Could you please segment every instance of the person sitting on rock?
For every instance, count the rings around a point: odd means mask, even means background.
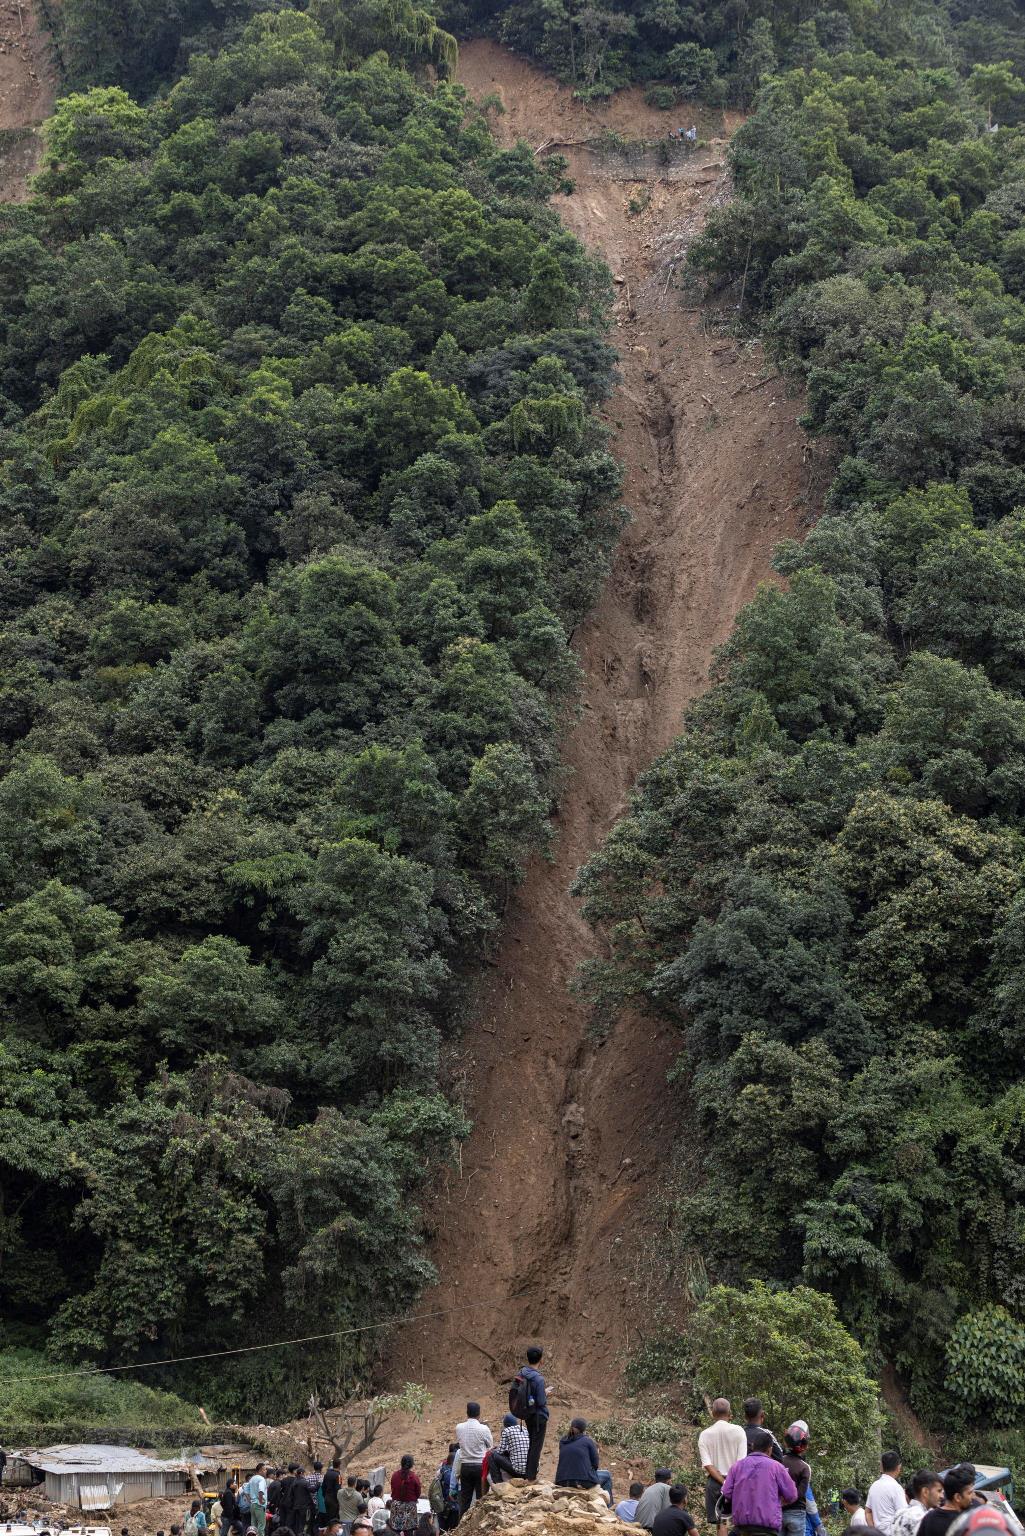
[[[521,1425],[515,1414],[510,1412],[504,1416],[503,1427],[498,1446],[490,1454],[488,1460],[490,1480],[495,1483],[512,1478],[522,1478],[527,1476],[528,1460],[530,1444],[528,1430]]]
[[[612,1493],[611,1473],[600,1469],[598,1448],[587,1430],[587,1421],[580,1417],[572,1419],[569,1433],[561,1438],[555,1480],[556,1486],[586,1488],[598,1486],[602,1488],[611,1503]]]

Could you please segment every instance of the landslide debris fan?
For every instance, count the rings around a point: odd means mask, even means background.
[[[501,151],[458,87],[417,83],[420,35],[403,8],[323,4],[302,12],[285,7],[252,18],[229,47],[196,56],[165,96],[147,105],[106,84],[59,102],[33,202],[0,213],[0,385],[3,391],[0,750],[0,1159],[4,1189],[0,1274],[5,1319],[66,1357],[125,1362],[363,1324],[406,1308],[429,1277],[415,1197],[464,1124],[437,1086],[440,1041],[459,1021],[461,982],[483,955],[525,855],[544,841],[553,785],[555,719],[576,685],[566,629],[591,601],[619,525],[618,471],[590,409],[610,388],[613,355],[602,336],[607,277],[546,207],[561,173],[523,150]],[[364,1369],[376,1342],[372,1331],[295,1360],[269,1352],[174,1378],[213,1411],[288,1412],[312,1384]]]

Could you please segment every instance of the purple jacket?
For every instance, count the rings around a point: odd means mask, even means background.
[[[722,1494],[732,1501],[732,1522],[735,1527],[756,1526],[779,1531],[782,1526],[782,1505],[792,1503],[798,1496],[794,1482],[784,1467],[765,1454],[750,1453],[730,1468],[722,1487]]]

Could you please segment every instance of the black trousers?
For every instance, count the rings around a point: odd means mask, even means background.
[[[469,1509],[475,1494],[479,1498],[483,1497],[482,1474],[482,1463],[463,1463],[460,1469],[459,1491],[460,1515],[465,1515]]]
[[[509,1457],[493,1450],[488,1457],[489,1477],[495,1482],[524,1477],[525,1473],[518,1472]]]
[[[543,1448],[548,1424],[548,1419],[542,1415],[531,1415],[525,1419],[529,1440],[529,1445],[525,1476],[529,1479],[534,1479],[538,1476],[539,1463]]]

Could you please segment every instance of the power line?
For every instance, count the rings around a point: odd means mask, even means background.
[[[401,1315],[354,1327],[297,1338],[159,1360],[112,1366],[96,1367],[14,1377],[0,1378],[0,1388],[22,1383],[139,1371],[178,1364],[236,1355],[354,1335],[400,1323],[414,1323],[453,1314],[457,1310],[462,1313],[494,1306],[493,1301],[454,1308],[441,1309],[411,1316]]]

